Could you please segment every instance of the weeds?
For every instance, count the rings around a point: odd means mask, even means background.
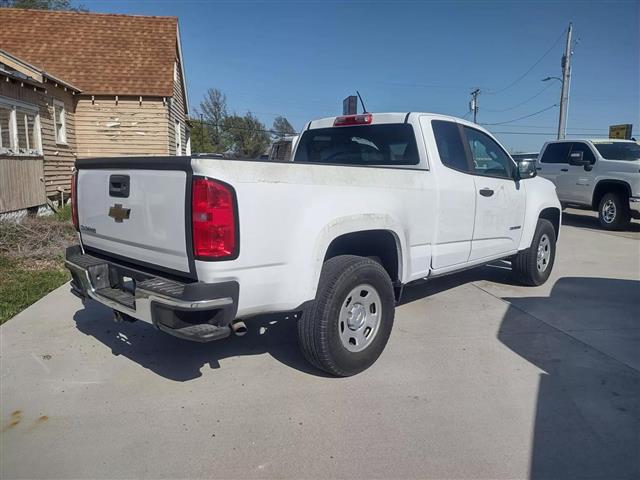
[[[38,270],[44,267],[59,265],[63,257],[65,248],[75,242],[76,233],[70,222],[62,220],[57,216],[47,217],[26,218],[20,223],[0,221],[0,255],[14,261],[24,264],[25,269]]]
[[[76,233],[70,222],[70,209],[66,207],[49,217],[28,217],[19,222],[0,221],[0,324],[4,322],[51,291],[68,281],[69,273],[64,267],[64,252],[66,247],[76,242]]]

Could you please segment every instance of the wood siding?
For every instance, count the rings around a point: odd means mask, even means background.
[[[0,157],[0,213],[23,209],[44,204],[46,201],[45,192],[42,180],[44,175],[43,168],[43,159],[40,157],[22,157],[18,158]]]
[[[6,156],[0,157],[3,162],[3,169],[0,173],[3,177],[2,199],[1,203],[5,205],[0,211],[8,211],[8,205],[17,209],[35,206],[32,202],[37,198],[40,205],[46,202],[44,196],[55,197],[60,195],[59,189],[64,190],[66,194],[70,194],[70,181],[72,169],[76,158],[75,118],[74,113],[74,98],[71,91],[65,91],[63,87],[48,83],[43,84],[47,91],[34,91],[33,87],[15,82],[1,81],[0,86],[0,96],[26,103],[38,107],[41,129],[41,137],[43,156],[33,162],[24,159],[24,157]],[[65,104],[67,140],[65,145],[56,144],[54,128],[53,99],[60,100]],[[20,175],[33,175],[37,177],[21,179]],[[10,162],[20,163],[20,165],[9,165]],[[11,181],[7,180],[6,174],[11,176]],[[29,191],[23,192],[26,187]]]
[[[171,101],[169,112],[169,152],[173,155],[184,155],[187,141],[186,128],[185,99],[183,87],[183,81],[181,67],[178,58],[177,71],[177,79],[173,83],[173,97]],[[175,121],[180,121],[182,148],[181,152],[177,152],[176,147]]]
[[[41,98],[40,113],[42,141],[44,156],[44,170],[46,191],[47,197],[55,197],[60,195],[60,189],[64,190],[66,197],[70,192],[71,175],[77,156],[77,147],[75,127],[76,123],[74,111],[75,107],[75,98],[70,91],[66,91],[60,86],[56,87],[50,83],[46,83],[47,94]],[[63,101],[65,108],[66,134],[67,139],[66,144],[56,144],[55,133],[53,99]]]
[[[115,96],[96,96],[92,103],[91,97],[81,96],[76,104],[76,131],[78,142],[78,158],[117,156],[167,155],[173,153],[169,148],[169,124],[168,103],[164,104],[162,98],[143,97],[141,102],[139,97],[119,97],[116,105]]]

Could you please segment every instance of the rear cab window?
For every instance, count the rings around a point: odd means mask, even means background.
[[[640,159],[640,144],[633,142],[613,142],[599,141],[594,143],[595,148],[597,149],[602,158],[610,160],[615,160],[632,161]]]
[[[418,165],[419,157],[414,130],[410,124],[374,124],[313,129],[305,131],[301,137],[296,152],[294,162],[346,165],[393,166],[403,166]]]
[[[466,173],[470,173],[468,161],[461,134],[460,129],[457,123],[440,120],[433,120],[431,123],[440,159],[443,165],[452,169]]]

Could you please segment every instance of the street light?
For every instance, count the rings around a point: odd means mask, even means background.
[[[565,93],[565,84],[562,78],[555,76],[548,76],[540,81],[545,82],[555,80],[559,81],[562,85],[562,88],[560,102],[560,111],[558,131],[557,140],[564,139],[566,136],[566,112],[568,105],[569,95],[568,86]]]

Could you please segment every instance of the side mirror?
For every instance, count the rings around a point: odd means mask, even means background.
[[[536,162],[532,160],[525,160],[518,162],[517,169],[517,176],[516,180],[532,178],[536,176],[537,174],[536,166]]]
[[[589,161],[584,159],[583,156],[584,156],[582,151],[576,151],[571,153],[569,157],[569,165],[576,166],[583,166],[591,165]]]

